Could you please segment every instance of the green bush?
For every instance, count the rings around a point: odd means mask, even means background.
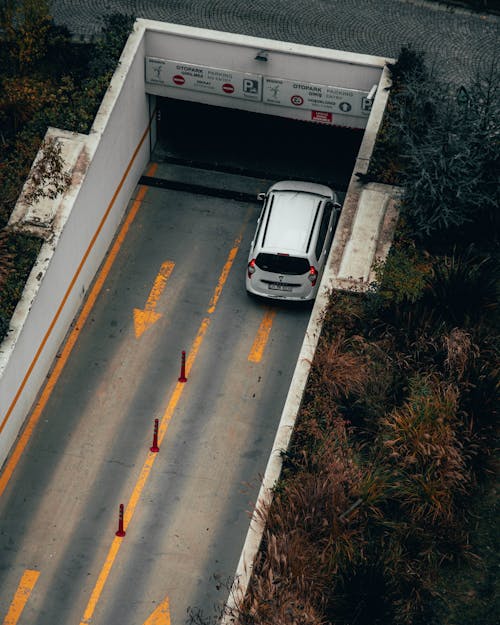
[[[373,295],[383,302],[399,305],[404,302],[415,303],[422,295],[426,282],[426,277],[430,271],[430,261],[419,251],[410,239],[398,239],[393,245],[385,261],[379,261],[375,263],[374,268],[376,276],[376,284],[373,288]]]
[[[10,259],[11,263],[9,272],[5,272],[0,284],[0,343],[8,330],[9,322],[16,306],[22,294],[26,280],[38,255],[42,241],[36,237],[10,231],[4,231],[0,240],[0,259]]]
[[[499,266],[495,259],[489,255],[479,253],[473,245],[461,252],[454,250],[451,255],[435,258],[431,272],[426,278],[426,286],[422,299],[422,307],[433,313],[435,321],[443,321],[450,328],[456,326],[466,328],[479,325],[482,321],[497,319],[497,315],[500,278]]]
[[[498,150],[498,137],[500,133],[500,77],[498,64],[493,62],[489,70],[465,88],[446,84],[426,71],[422,55],[404,47],[397,62],[389,67],[393,83],[387,107],[367,174],[358,176],[364,182],[373,180],[404,186],[402,212],[411,234],[432,249],[444,253],[455,243],[465,245],[473,241],[480,242],[491,249],[497,247],[500,228],[498,172],[500,168],[500,154]]]
[[[388,65],[392,82],[386,109],[370,161],[369,169],[367,174],[357,174],[363,182],[375,181],[388,184],[397,185],[401,184],[401,178],[404,165],[404,150],[401,143],[398,125],[400,121],[405,121],[414,104],[411,94],[406,92],[406,85],[411,84],[415,89],[426,83],[428,76],[423,54],[415,51],[410,47],[403,47],[399,55],[396,63]]]
[[[135,16],[117,13],[104,16],[104,24],[101,31],[101,38],[96,45],[94,54],[89,67],[89,76],[99,76],[113,73],[127,39],[133,27],[135,20]]]
[[[466,95],[464,101],[450,87],[431,80],[422,83],[416,91],[416,98],[411,106],[413,123],[403,120],[396,123],[404,156],[401,181],[405,189],[403,212],[415,236],[431,244],[437,249],[447,249],[453,243],[482,239],[485,244],[495,245],[498,241],[498,210],[499,201],[498,172],[500,165],[498,138],[500,131],[500,74],[494,65],[487,76],[480,78],[466,90],[459,93]],[[412,88],[411,84],[403,91],[403,95]]]

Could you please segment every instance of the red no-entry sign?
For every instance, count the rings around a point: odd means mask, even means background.
[[[173,78],[173,82],[177,85],[183,85],[185,81],[185,78],[181,75],[174,75]]]
[[[224,83],[222,86],[223,91],[226,93],[230,94],[234,92],[234,86],[230,83]]]

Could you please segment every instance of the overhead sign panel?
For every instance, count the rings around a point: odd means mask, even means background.
[[[263,77],[263,102],[276,105],[309,110],[331,112],[337,115],[368,116],[371,108],[371,101],[367,100],[368,92],[332,86],[303,82],[271,77]]]
[[[152,57],[146,57],[146,82],[153,84],[190,90],[237,98],[262,101],[262,76],[253,74],[211,67]]]
[[[266,76],[154,57],[146,57],[146,82],[152,85],[171,87],[181,90],[196,91],[233,98],[242,99],[285,107],[311,111],[311,120],[331,124],[334,118],[340,115],[347,115],[352,117],[365,118],[369,115],[372,101],[367,98],[368,92],[340,87]]]

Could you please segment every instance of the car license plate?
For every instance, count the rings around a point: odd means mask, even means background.
[[[278,283],[272,283],[268,285],[270,290],[290,291],[292,290],[292,286],[285,285]]]

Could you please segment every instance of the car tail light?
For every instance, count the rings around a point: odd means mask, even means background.
[[[256,263],[255,259],[252,259],[248,264],[247,273],[248,271],[248,278],[251,278],[251,276],[255,271],[255,267]]]
[[[318,273],[314,266],[310,266],[310,268],[308,278],[310,281],[312,286],[315,286],[317,279]]]

